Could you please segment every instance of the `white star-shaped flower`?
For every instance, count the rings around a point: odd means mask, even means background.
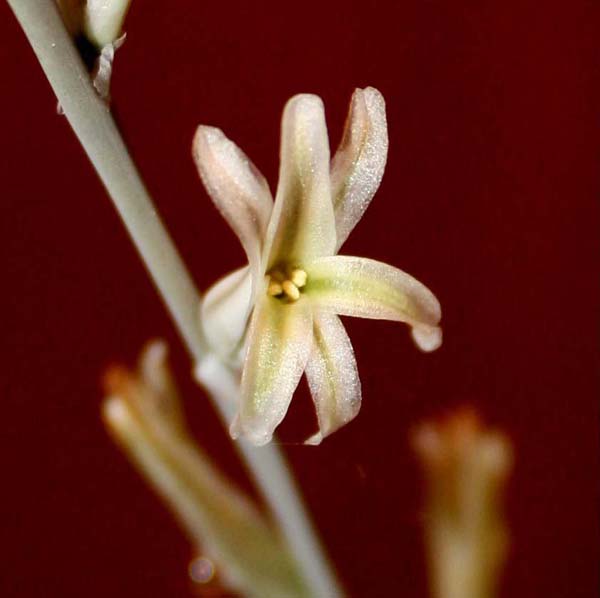
[[[287,104],[283,113],[279,183],[274,203],[267,182],[242,151],[218,129],[200,125],[194,138],[193,153],[202,179],[211,198],[240,239],[250,264],[229,274],[208,290],[201,307],[201,319],[207,338],[221,357],[242,368],[241,402],[230,432],[235,437],[241,434],[260,446],[270,441],[275,428],[282,421],[301,376],[305,372],[317,412],[319,431],[306,442],[314,445],[355,417],[361,404],[361,388],[353,348],[338,315],[401,321],[410,325],[415,343],[427,352],[441,344],[440,307],[436,298],[423,284],[397,268],[371,259],[336,255],[363,214],[380,183],[386,162],[388,142],[384,99],[376,89],[368,88],[355,90],[341,143],[331,162],[323,104],[318,96],[304,94],[293,97]]]

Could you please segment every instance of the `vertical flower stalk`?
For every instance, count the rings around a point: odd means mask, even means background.
[[[413,445],[423,467],[427,485],[427,501],[425,511],[425,537],[429,563],[432,594],[434,598],[491,598],[495,595],[502,566],[505,559],[508,545],[508,533],[501,509],[502,494],[512,463],[512,451],[508,439],[499,432],[485,429],[472,411],[461,411],[438,423],[425,423],[418,428],[413,437]]]
[[[202,364],[209,396],[225,425],[229,425],[233,407],[239,399],[234,375],[219,359],[211,355],[198,325],[197,314],[200,296],[134,165],[106,103],[97,94],[59,14],[54,0],[7,0],[34,51],[70,124],[103,183],[194,361]],[[343,595],[311,523],[295,483],[279,448],[274,446],[258,450],[244,442],[237,442],[236,446],[288,545],[314,595],[335,598]]]

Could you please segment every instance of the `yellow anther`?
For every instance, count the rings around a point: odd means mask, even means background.
[[[301,269],[297,268],[292,270],[290,274],[290,280],[297,288],[301,288],[305,286],[307,281],[307,275],[305,271]]]
[[[266,276],[266,286],[268,295],[293,302],[299,299],[301,294],[299,289],[305,286],[307,282],[307,275],[305,271],[300,268],[283,265],[270,271]]]
[[[268,285],[267,292],[268,296],[277,296],[282,294],[283,290],[282,285],[278,282],[274,280],[271,280]]]
[[[298,288],[291,280],[287,280],[283,282],[282,287],[283,291],[290,300],[295,301],[300,297],[300,292]]]

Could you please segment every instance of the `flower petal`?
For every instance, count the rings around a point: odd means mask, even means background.
[[[217,128],[199,125],[193,141],[193,153],[201,178],[208,193],[223,216],[239,238],[246,253],[253,272],[257,277],[259,273],[262,244],[271,214],[273,203],[267,182],[244,153]]]
[[[314,337],[313,348],[306,367],[306,375],[317,412],[319,432],[309,438],[305,444],[318,444],[327,436],[353,419],[359,411],[361,402],[361,387],[354,352],[349,338],[339,317],[333,314],[316,312],[314,316]]]
[[[264,445],[270,441],[274,430],[284,417],[294,392],[305,368],[312,347],[312,311],[310,303],[303,298],[295,302],[287,304],[266,294],[261,296],[254,309],[247,341],[248,347],[241,383],[241,403],[239,412],[231,427],[231,433],[234,438],[241,434],[257,445]]]
[[[337,242],[338,251],[367,208],[381,181],[387,159],[388,139],[384,97],[376,89],[369,87],[365,89],[356,89],[353,95],[342,139],[331,164],[331,184],[336,223]]]
[[[419,331],[412,336],[422,350],[431,350],[438,347],[431,341],[432,335],[441,340],[441,336],[431,329],[436,329],[441,317],[441,308],[436,298],[424,285],[408,274],[394,267],[371,259],[343,256],[334,256],[316,260],[306,266],[308,281],[304,291],[318,309],[344,315],[406,322]]]
[[[213,285],[204,296],[200,308],[200,316],[205,336],[215,352],[233,365],[241,366],[239,355],[242,341],[247,325],[251,304],[252,280],[249,267],[246,266],[230,273]]]
[[[273,213],[268,232],[265,252],[269,268],[282,262],[301,264],[313,258],[333,254],[335,247],[335,222],[332,203],[329,170],[330,154],[322,100],[315,95],[303,94],[292,98],[285,107],[282,122],[281,158],[279,182]]]

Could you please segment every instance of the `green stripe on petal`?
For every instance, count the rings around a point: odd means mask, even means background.
[[[282,122],[281,155],[279,182],[272,216],[267,235],[266,250],[268,268],[281,263],[300,264],[314,258],[333,254],[336,242],[335,226],[329,174],[330,156],[323,104],[319,97],[303,93],[292,98],[285,107]]]
[[[441,336],[437,327],[441,317],[441,309],[438,301],[431,291],[410,275],[389,265],[371,259],[345,256],[334,256],[316,260],[305,266],[308,276],[308,281],[304,291],[318,309],[341,315],[406,322],[419,331],[413,337],[422,350],[431,350],[438,347],[432,345],[431,340],[436,334],[441,343]]]
[[[337,250],[341,247],[366,210],[382,179],[387,158],[388,142],[385,102],[380,92],[370,87],[365,89],[356,89],[352,98],[342,140],[332,160],[331,169],[331,182],[333,203],[335,212],[337,240]]]
[[[306,367],[306,374],[313,400],[316,408],[320,431],[308,439],[307,444],[319,444],[322,439],[352,420],[359,412],[361,401],[361,387],[354,353],[350,340],[340,319],[334,314],[316,312],[314,316],[314,337],[313,348]]]
[[[241,381],[241,402],[239,412],[231,428],[231,433],[234,438],[241,434],[257,445],[263,445],[269,442],[275,429],[285,416],[293,394],[299,382],[308,360],[312,345],[312,311],[310,303],[303,298],[290,304],[263,294],[256,303],[251,321],[247,341],[248,348]]]

